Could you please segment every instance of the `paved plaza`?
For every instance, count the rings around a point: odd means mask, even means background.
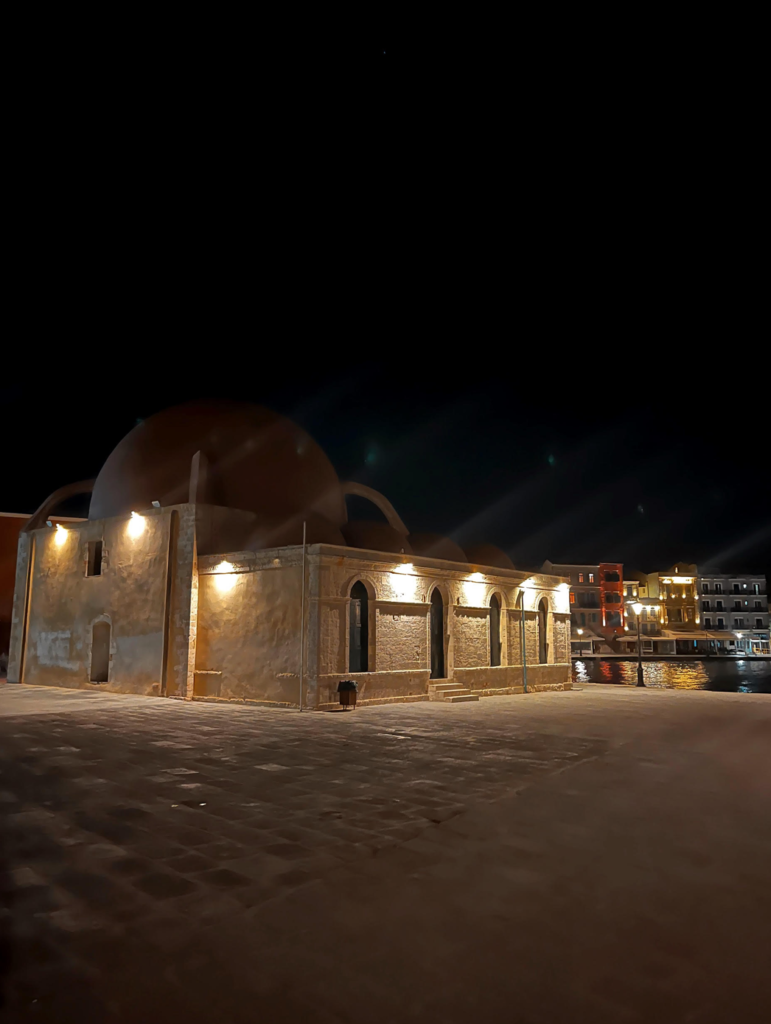
[[[771,1020],[771,696],[589,685],[571,692],[493,698],[457,705],[428,703],[372,707],[349,713],[311,713],[7,685],[0,685],[0,972],[6,1021],[106,1024],[301,1022],[312,1024],[647,1022],[757,1022]]]

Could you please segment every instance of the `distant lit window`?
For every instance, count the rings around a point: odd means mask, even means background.
[[[578,582],[580,583],[584,583],[584,574],[579,572],[578,577]]]
[[[569,601],[570,599],[570,604],[574,604],[575,602],[575,593],[571,591],[570,594]]]
[[[594,583],[594,575],[593,573],[589,573],[588,578],[589,583]]]

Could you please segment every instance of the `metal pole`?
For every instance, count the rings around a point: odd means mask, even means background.
[[[300,681],[299,710],[302,711],[303,707],[303,692],[305,660],[304,637],[304,617],[306,562],[306,521],[303,521],[302,562],[301,603],[300,644]]]
[[[641,641],[640,612],[637,615],[637,638],[638,660],[637,687],[645,687],[643,676]]]
[[[523,681],[524,693],[527,693],[527,677],[526,654],[525,612],[524,591],[521,591],[521,641],[522,653]]]

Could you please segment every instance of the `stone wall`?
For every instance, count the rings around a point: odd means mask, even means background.
[[[301,558],[297,547],[266,552],[242,552],[225,556],[207,557],[199,559],[198,621],[194,697],[225,700],[247,700],[264,703],[298,704],[300,682]],[[224,561],[233,571],[222,571]]]
[[[188,504],[142,513],[142,528],[132,531],[129,517],[75,524],[60,545],[54,531],[46,528],[22,536],[19,547],[9,680],[30,682],[196,698],[298,704],[303,671],[303,706],[313,707],[336,702],[336,684],[348,675],[350,591],[360,579],[368,591],[369,672],[359,674],[361,701],[413,700],[427,697],[430,669],[430,621],[432,593],[438,589],[444,606],[445,676],[481,692],[515,692],[521,681],[520,604],[524,599],[528,670],[556,685],[570,681],[568,592],[558,578],[495,568],[487,574],[456,563],[321,545],[307,547],[304,585],[301,547],[202,555],[197,546],[196,505]],[[109,621],[112,632],[108,683],[90,683],[91,639],[94,622]],[[490,600],[495,594],[501,605],[501,667],[490,668]],[[548,607],[548,665],[538,666],[538,606],[543,599]],[[85,577],[87,542],[102,539],[105,560],[101,576]],[[302,600],[306,619],[301,630]]]
[[[428,618],[429,606],[394,602],[378,602],[376,608],[376,645],[374,667],[378,673],[422,669],[428,664]]]
[[[452,627],[454,662],[454,669],[489,665],[490,657],[489,624],[489,608],[473,608],[461,606],[454,606],[453,611]]]
[[[28,557],[24,581],[18,586],[18,627],[14,645],[14,675],[27,684],[101,689],[113,692],[161,694],[166,644],[167,601],[172,513],[143,516],[141,532],[136,533],[128,517],[74,524],[63,534],[47,527],[24,535]],[[96,621],[110,624],[108,682],[90,683],[92,631]],[[102,574],[87,577],[88,543],[102,540]],[[24,636],[24,609],[27,571],[29,575],[26,628]]]
[[[401,671],[362,673],[342,673],[320,676],[318,682],[318,706],[339,704],[337,689],[338,683],[343,679],[352,679],[358,683],[357,704],[365,703],[386,703],[394,701],[428,700],[429,669]]]

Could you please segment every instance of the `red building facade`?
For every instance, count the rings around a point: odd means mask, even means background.
[[[625,613],[623,583],[623,563],[600,563],[598,567],[600,590],[600,602],[602,614],[602,625],[601,632],[608,638],[623,634],[625,623]]]

